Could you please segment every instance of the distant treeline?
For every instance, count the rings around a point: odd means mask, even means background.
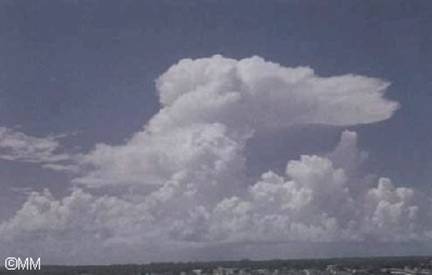
[[[302,259],[280,260],[280,259],[260,261],[253,260],[229,261],[201,262],[178,262],[180,263],[166,262],[154,263],[139,265],[135,264],[119,265],[87,266],[42,266],[40,271],[12,271],[0,270],[0,274],[26,274],[49,275],[69,275],[82,274],[105,275],[130,275],[151,273],[170,274],[177,275],[183,272],[190,272],[196,269],[200,269],[204,272],[209,272],[218,267],[248,269],[252,270],[261,269],[279,270],[288,269],[324,269],[329,265],[336,265],[346,268],[356,268],[354,269],[366,268],[370,270],[377,270],[383,268],[425,267],[431,267],[432,257],[420,256],[422,257],[384,257],[362,258],[340,258],[318,259]]]

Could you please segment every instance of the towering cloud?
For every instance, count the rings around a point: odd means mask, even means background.
[[[257,133],[285,129],[298,124],[319,124],[345,126],[376,122],[390,118],[399,105],[383,96],[389,83],[379,79],[353,75],[319,77],[309,68],[289,68],[255,57],[239,60],[215,56],[196,60],[185,59],[173,66],[156,81],[162,109],[141,129],[122,145],[100,144],[79,159],[80,174],[73,181],[75,189],[69,196],[56,200],[49,191],[33,193],[14,217],[0,225],[0,242],[9,244],[9,248],[22,253],[34,249],[53,259],[71,256],[81,259],[103,253],[106,258],[116,258],[120,250],[132,253],[152,253],[155,258],[175,248],[185,250],[222,244],[293,242],[361,242],[371,240],[394,242],[430,239],[431,225],[423,221],[429,206],[418,204],[416,198],[419,194],[413,189],[397,187],[388,179],[382,178],[370,189],[366,183],[367,179],[357,169],[368,155],[357,148],[357,133],[348,131],[343,132],[339,143],[333,151],[323,156],[305,154],[296,160],[288,160],[285,173],[279,174],[272,171],[272,167],[258,179],[248,177],[246,158],[249,140]],[[24,246],[19,240],[29,241]]]
[[[259,57],[254,57],[238,61],[217,56],[195,60],[186,59],[173,66],[156,81],[162,108],[146,125],[142,131],[135,134],[126,144],[118,146],[98,145],[86,158],[85,162],[96,169],[75,181],[90,185],[147,183],[162,184],[179,171],[196,171],[197,165],[210,167],[218,163],[238,174],[243,162],[243,148],[248,139],[256,132],[290,127],[295,124],[351,125],[376,122],[389,118],[397,108],[398,104],[383,97],[383,93],[389,83],[378,79],[352,75],[347,75],[325,78],[316,76],[311,68],[288,68],[266,61]],[[233,172],[225,171],[217,174],[225,176]]]

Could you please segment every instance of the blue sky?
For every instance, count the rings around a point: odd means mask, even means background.
[[[391,83],[384,97],[399,102],[400,107],[390,119],[367,125],[304,127],[283,130],[272,135],[271,142],[253,141],[258,145],[246,153],[254,157],[248,158],[248,173],[255,176],[266,172],[269,167],[278,172],[284,171],[287,160],[298,159],[301,154],[320,154],[330,151],[338,143],[342,130],[347,129],[357,132],[359,148],[368,152],[368,161],[362,167],[363,172],[376,177],[390,177],[395,186],[404,186],[430,192],[430,179],[432,175],[432,127],[428,119],[432,116],[431,100],[432,75],[432,4],[427,1],[170,1],[128,1],[67,0],[61,1],[3,1],[0,6],[0,126],[35,137],[66,135],[58,139],[62,146],[59,150],[71,154],[84,154],[92,150],[97,143],[122,144],[142,127],[161,108],[155,86],[155,80],[171,66],[183,58],[201,58],[218,54],[238,60],[256,55],[286,67],[307,66],[313,68],[316,74],[323,77],[352,74],[382,79]],[[38,164],[25,161],[1,160],[0,181],[2,185],[0,219],[11,218],[27,199],[22,190],[42,191],[45,187],[58,197],[69,193],[75,176],[68,173],[43,169]]]

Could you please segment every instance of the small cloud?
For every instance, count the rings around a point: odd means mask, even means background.
[[[37,137],[28,135],[14,129],[4,127],[0,127],[0,159],[15,161],[35,163],[53,163],[67,161],[72,157],[68,154],[58,152],[62,149],[58,139],[63,137],[63,135],[59,136]]]

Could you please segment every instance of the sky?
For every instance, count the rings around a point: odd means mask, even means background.
[[[87,0],[37,1],[0,1],[0,238],[0,256],[40,256],[45,263],[70,264],[144,263],[152,261],[291,258],[428,254],[432,252],[431,182],[432,172],[431,106],[432,70],[432,4],[428,1],[257,1],[173,1],[111,1]]]

